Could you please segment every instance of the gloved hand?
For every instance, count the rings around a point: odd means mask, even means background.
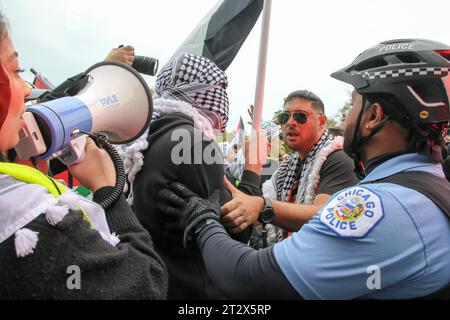
[[[208,219],[220,220],[220,205],[219,200],[220,190],[215,190],[208,199],[201,198],[181,183],[176,182],[169,185],[169,189],[164,189],[158,192],[159,201],[156,205],[157,209],[176,220],[174,223],[169,223],[165,225],[166,228],[179,229],[183,231],[183,245],[186,249],[188,240],[193,240],[193,231],[199,231],[200,229]]]

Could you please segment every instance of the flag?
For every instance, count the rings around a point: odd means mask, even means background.
[[[264,0],[220,0],[212,10],[205,16],[172,57],[172,59],[184,53],[189,53],[206,57],[215,62],[218,67],[225,71],[231,63],[254,26],[260,15],[263,8]]]
[[[53,90],[55,87],[51,82],[40,73],[35,70],[32,68],[31,67],[31,71],[35,76],[33,83],[34,87],[38,89]]]
[[[240,117],[240,122],[239,120],[238,126],[236,130],[236,134],[232,141],[230,142],[231,146],[237,145],[238,146],[237,149],[238,150],[243,146],[244,142],[244,131],[245,133],[244,123],[242,117]]]
[[[242,117],[240,117],[240,120],[236,131],[240,131],[240,130],[244,131],[245,130],[244,123]]]

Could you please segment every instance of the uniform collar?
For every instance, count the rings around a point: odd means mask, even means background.
[[[416,168],[423,168],[427,167],[432,168],[440,164],[436,162],[423,155],[416,153],[406,153],[390,159],[380,164],[374,169],[370,172],[362,182],[366,182],[385,178],[395,174],[406,170],[410,170]]]
[[[406,152],[398,152],[400,153],[385,154],[374,158],[368,161],[367,162],[365,168],[365,174],[366,176],[370,174],[373,171],[380,165],[389,160],[404,154],[406,154]]]

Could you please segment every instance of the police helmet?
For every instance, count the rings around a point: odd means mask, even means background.
[[[427,126],[433,124],[448,122],[450,118],[449,102],[450,98],[450,46],[430,40],[418,39],[400,39],[383,42],[361,53],[352,64],[332,74],[332,77],[352,85],[358,93],[364,96],[386,96],[393,97],[397,105],[404,109],[407,118],[422,126]]]

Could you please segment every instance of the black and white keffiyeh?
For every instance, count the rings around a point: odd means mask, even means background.
[[[171,99],[180,100],[188,103],[197,109],[200,113],[211,121],[214,129],[224,132],[228,120],[229,102],[226,90],[228,83],[226,74],[207,58],[186,53],[166,64],[158,76],[156,83],[156,98]]]
[[[282,163],[271,179],[265,182],[263,186],[263,192],[264,196],[276,200],[287,202],[291,200],[294,195],[296,204],[312,204],[316,195],[317,188],[320,181],[320,172],[323,165],[330,154],[335,151],[343,148],[343,137],[334,137],[326,130],[303,162],[303,166],[298,152],[294,152],[291,156]],[[273,244],[280,241],[284,238],[284,233],[283,229],[272,225],[268,225],[268,243]],[[295,182],[298,182],[298,190],[296,194],[292,194]]]
[[[299,203],[304,203],[306,194],[307,182],[313,167],[313,164],[321,150],[332,141],[333,137],[326,130],[322,136],[310,152],[304,161],[301,172],[299,172],[301,164],[300,156],[298,152],[294,152],[289,158],[280,165],[277,174],[276,184],[277,198],[281,201],[288,201],[291,196],[290,193],[293,187],[294,181],[299,180],[299,187],[296,202]]]
[[[195,127],[213,141],[219,133],[224,131],[228,120],[229,101],[226,91],[228,83],[226,74],[207,58],[186,53],[179,56],[165,65],[158,75],[155,85],[156,92],[153,103],[153,109],[152,122],[168,114],[175,113],[182,113],[192,119]],[[129,192],[127,200],[133,205],[133,184],[136,176],[143,166],[144,160],[143,151],[148,148],[148,129],[143,135],[130,144],[115,147],[122,159],[127,177],[127,182],[123,192]]]

